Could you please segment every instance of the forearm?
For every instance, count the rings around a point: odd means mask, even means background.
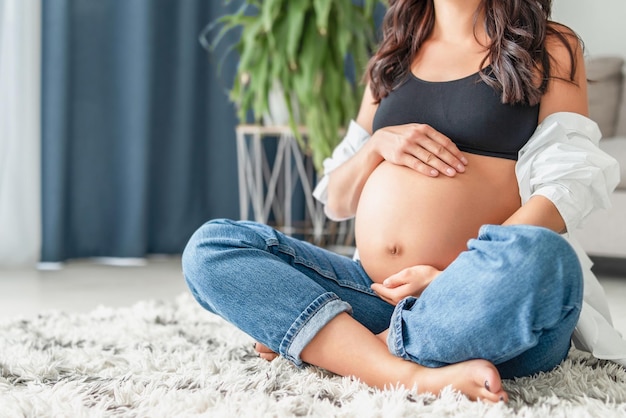
[[[352,157],[339,167],[329,174],[328,193],[328,199],[326,205],[326,212],[336,219],[344,219],[353,217],[355,214],[360,195],[365,183],[372,172],[383,160],[380,154],[376,151],[374,142],[370,140]]]
[[[524,224],[544,227],[552,230],[558,233],[563,233],[566,229],[565,223],[556,206],[547,198],[540,195],[532,197],[502,224],[505,225]]]

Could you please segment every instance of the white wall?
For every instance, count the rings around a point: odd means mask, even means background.
[[[552,18],[556,21],[568,25],[580,35],[586,45],[586,55],[590,56],[613,55],[619,55],[626,58],[626,0],[554,0]]]

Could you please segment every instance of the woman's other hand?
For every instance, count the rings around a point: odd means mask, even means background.
[[[384,280],[383,283],[374,283],[371,287],[382,299],[394,306],[405,298],[410,296],[419,297],[427,287],[441,272],[441,271],[431,266],[423,265],[419,265],[404,269]]]
[[[411,123],[404,125],[392,126],[380,129],[371,137],[376,141],[375,149],[385,160],[398,165],[403,165],[428,176],[435,177],[441,173],[447,176],[452,177],[465,171],[467,160],[455,145],[449,138],[428,125]]]

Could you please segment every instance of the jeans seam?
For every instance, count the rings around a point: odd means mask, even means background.
[[[327,279],[333,281],[342,287],[352,289],[371,296],[378,296],[370,287],[362,286],[349,281],[345,281],[340,279],[330,271],[320,268],[316,264],[308,262],[308,260],[299,256],[293,251],[291,247],[284,245],[282,245],[276,242],[276,250],[291,257],[292,257],[294,263],[310,269]]]

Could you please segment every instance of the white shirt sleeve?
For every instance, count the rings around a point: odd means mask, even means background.
[[[526,203],[532,196],[541,195],[553,202],[564,220],[567,230],[571,231],[581,226],[585,218],[595,209],[610,207],[610,195],[619,182],[619,167],[617,161],[598,147],[601,134],[597,124],[590,119],[579,114],[567,112],[559,112],[546,117],[526,144],[520,151],[516,171],[522,204]]]
[[[319,181],[312,194],[319,201],[325,205],[327,201],[328,175],[334,170],[349,159],[358,152],[370,137],[368,132],[356,122],[352,120],[349,125],[348,131],[342,140],[334,150],[331,156],[323,161],[323,171],[324,175]],[[332,220],[336,221],[345,220],[333,217],[326,213],[327,217]]]
[[[596,123],[582,115],[560,111],[545,118],[528,142],[520,151],[516,171],[522,204],[526,203],[532,196],[542,195],[554,203],[565,222],[568,232],[580,227],[587,216],[596,209],[610,207],[609,197],[619,182],[619,167],[617,161],[597,147],[602,134]],[[573,337],[576,348],[591,352],[596,358],[607,359],[626,366],[626,342],[611,324],[610,314],[604,291],[591,270],[591,261],[573,237],[566,233],[565,237],[575,249],[580,260],[584,279],[584,294],[582,310]]]

